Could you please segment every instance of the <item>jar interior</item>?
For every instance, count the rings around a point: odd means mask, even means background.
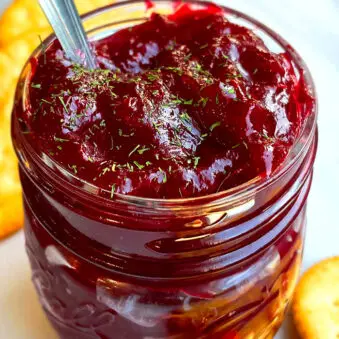
[[[85,26],[91,40],[96,41],[100,40],[123,28],[142,23],[148,18],[152,12],[167,14],[174,12],[178,6],[170,1],[155,1],[151,9],[147,10],[147,3],[136,1],[112,5],[95,11],[84,16]],[[312,138],[310,136],[315,132],[316,110],[316,106],[307,119],[299,139],[291,150],[283,165],[273,175],[268,178],[257,177],[238,186],[222,192],[212,194],[206,197],[190,198],[184,200],[190,201],[204,201],[205,198],[226,197],[232,200],[233,196],[236,200],[243,195],[250,195],[277,181],[292,165],[300,155],[310,144]],[[249,28],[262,38],[271,51],[277,53],[286,52],[290,53],[295,65],[297,72],[301,72],[305,73],[305,78],[311,88],[313,88],[312,80],[305,65],[297,53],[284,40],[271,30],[255,20],[241,13],[231,10],[227,8],[223,8],[225,17],[232,22]],[[100,189],[91,183],[86,182],[78,178],[69,170],[60,166],[51,159],[48,154],[37,155],[48,167],[57,171],[61,177],[74,184],[91,195],[96,195],[101,191],[105,191],[107,196],[110,192]],[[25,98],[29,90],[29,80],[31,71],[29,63],[27,64],[21,78],[24,83],[22,90]],[[141,203],[147,203],[147,201],[160,201],[157,199],[151,199],[129,196],[119,198]],[[195,1],[190,1],[189,4],[195,8],[204,8],[206,4]],[[54,39],[53,34],[45,42],[47,46],[51,45]],[[33,55],[38,56],[43,51],[39,47]],[[173,199],[173,201],[178,201],[178,204],[182,205],[182,199]],[[27,102],[23,101],[23,110],[26,109]],[[117,21],[112,18],[119,18]]]

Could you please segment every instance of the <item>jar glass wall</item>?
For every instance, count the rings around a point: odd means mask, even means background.
[[[282,167],[269,178],[256,178],[234,189],[198,198],[169,200],[147,199],[116,194],[112,200],[92,185],[83,181],[59,166],[46,154],[39,153],[27,140],[23,126],[19,124],[18,118],[28,107],[28,86],[33,67],[27,63],[18,86],[13,114],[12,130],[14,145],[20,161],[20,173],[24,197],[26,246],[32,269],[32,278],[45,312],[61,338],[240,338],[264,338],[273,336],[280,324],[295,285],[301,262],[305,224],[306,202],[312,179],[312,171],[316,148],[316,108],[309,114],[302,134]],[[119,29],[143,22],[150,14],[144,2],[128,1],[98,10],[85,17],[86,26],[92,39],[100,39]],[[224,13],[228,19],[255,30],[274,52],[288,51],[298,71],[304,73],[306,81],[314,95],[313,83],[304,64],[296,52],[281,38],[262,24],[238,12],[225,8]],[[154,11],[167,14],[174,11],[173,2],[156,1]],[[205,3],[191,2],[192,6],[203,7]],[[53,36],[45,42],[46,47],[53,42]],[[43,52],[38,49],[33,57]]]

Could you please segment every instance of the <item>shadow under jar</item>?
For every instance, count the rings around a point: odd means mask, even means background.
[[[32,269],[33,281],[46,314],[61,338],[129,338],[134,339],[187,338],[271,338],[279,327],[296,283],[301,261],[305,228],[306,199],[310,188],[317,141],[316,124],[316,107],[309,113],[302,132],[283,165],[270,178],[257,178],[230,190],[198,198],[165,200],[148,199],[116,194],[113,200],[103,197],[98,188],[81,180],[59,166],[46,154],[39,153],[28,141],[18,118],[29,105],[27,92],[33,67],[28,63],[23,72],[17,89],[12,128],[14,145],[19,158],[25,209],[25,226],[26,246]],[[143,2],[132,1],[110,6],[85,16],[85,24],[90,28],[89,37],[99,39],[119,29],[143,22],[149,15]],[[288,51],[298,71],[303,73],[307,84],[314,95],[314,87],[308,71],[297,53],[281,38],[265,26],[242,14],[224,7],[225,17],[241,25],[256,29],[257,33],[273,51]],[[172,2],[160,1],[155,3],[155,10],[161,14],[173,12]],[[55,40],[52,36],[44,42],[48,46]],[[43,53],[40,47],[33,56]],[[192,3],[203,8],[203,3]]]

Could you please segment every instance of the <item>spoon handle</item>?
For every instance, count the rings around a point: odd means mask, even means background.
[[[67,56],[74,62],[82,64],[88,68],[93,69],[97,67],[94,55],[91,50],[79,15],[73,0],[39,0],[40,5],[60,42],[63,49]]]

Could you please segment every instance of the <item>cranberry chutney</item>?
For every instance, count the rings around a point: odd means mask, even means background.
[[[226,20],[221,10],[216,7],[200,10],[183,7],[172,15],[164,16],[154,13],[147,22],[120,31],[93,44],[100,68],[91,72],[78,65],[73,65],[66,59],[57,41],[38,58],[29,93],[31,108],[24,113],[23,118],[37,147],[75,175],[102,188],[113,192],[155,198],[182,198],[206,195],[237,186],[257,176],[269,176],[284,160],[290,148],[298,138],[305,117],[310,111],[314,103],[301,74],[297,74],[288,52],[277,54],[270,52],[261,39],[251,30]]]
[[[154,1],[152,9],[142,1],[120,2],[86,15],[85,19],[100,68],[92,72],[69,62],[52,35],[36,50],[25,67],[18,84],[12,122],[13,143],[18,156],[25,211],[25,231],[26,247],[32,270],[32,280],[46,315],[62,339],[116,338],[121,339],[257,339],[272,338],[280,325],[293,292],[300,268],[306,222],[306,207],[317,143],[315,91],[310,75],[299,55],[278,35],[252,18],[230,9],[201,2]]]

